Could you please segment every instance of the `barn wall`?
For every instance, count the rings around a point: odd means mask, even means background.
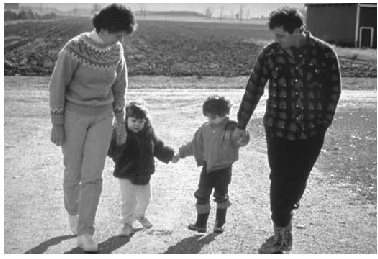
[[[308,5],[307,10],[307,26],[309,30],[313,35],[330,43],[334,43],[338,45],[345,46],[354,46],[356,22],[357,4],[346,4],[344,5]]]

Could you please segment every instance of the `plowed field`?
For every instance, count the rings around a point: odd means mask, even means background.
[[[188,22],[158,21],[148,21],[140,20],[138,24],[138,29],[124,44],[130,75],[191,76],[244,76],[249,74],[256,57],[262,47],[262,43],[272,39],[266,25],[241,24],[237,23],[210,23]],[[23,22],[8,24],[4,25],[4,63],[5,75],[32,75],[47,76],[51,74],[58,52],[69,39],[80,33],[92,30],[92,26],[90,20],[86,18],[74,18],[66,20]],[[346,57],[340,57],[342,76],[347,77],[376,77],[376,62],[364,61]]]

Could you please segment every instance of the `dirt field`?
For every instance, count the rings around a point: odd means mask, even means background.
[[[186,254],[255,254],[263,243],[272,233],[269,208],[269,171],[261,122],[264,106],[263,97],[249,126],[253,136],[250,144],[241,150],[240,159],[235,165],[230,191],[232,206],[226,222],[227,230],[218,236],[210,232],[214,221],[214,202],[209,222],[208,234],[200,235],[186,229],[186,225],[195,219],[195,211],[193,193],[197,185],[199,171],[191,157],[174,164],[157,163],[157,170],[152,180],[153,198],[148,215],[154,226],[149,232],[141,229],[130,238],[122,238],[118,236],[120,229],[120,197],[118,183],[111,173],[113,165],[108,158],[103,175],[103,190],[96,220],[95,240],[99,243],[100,253],[105,254],[161,254],[181,253]],[[294,245],[292,253],[318,254],[322,253],[365,254],[377,254],[376,169],[376,142],[377,108],[376,79],[347,79],[334,123],[327,134],[324,148],[312,174],[300,208],[294,219]],[[40,254],[83,253],[76,245],[76,239],[69,231],[66,213],[63,208],[62,179],[62,156],[60,150],[50,142],[50,128],[47,87],[48,77],[5,77],[4,122],[4,253],[9,254],[33,253]],[[205,78],[201,80],[190,78],[139,77],[130,79],[131,85],[129,99],[144,98],[149,106],[157,134],[168,144],[175,148],[189,140],[194,131],[204,120],[199,109],[206,95],[217,93],[224,95],[231,99],[234,105],[230,117],[235,118],[246,78]],[[350,92],[350,88],[362,90]]]
[[[193,22],[141,20],[138,24],[138,30],[124,42],[125,54],[131,76],[141,75],[166,76],[196,76],[200,78],[204,76],[220,76],[224,77],[245,76],[249,75],[258,54],[261,50],[262,46],[273,39],[271,34],[266,24],[208,22],[204,23]],[[93,26],[88,18],[73,18],[68,20],[30,21],[4,25],[4,75],[43,76],[50,76],[59,51],[69,39],[81,33],[91,31]],[[357,49],[337,49],[340,59],[341,72],[343,77],[377,77],[377,61],[366,57],[377,56],[376,49],[361,50]]]

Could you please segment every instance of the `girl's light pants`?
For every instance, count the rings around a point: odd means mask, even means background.
[[[151,184],[149,183],[146,185],[137,185],[133,184],[130,180],[126,179],[119,179],[122,200],[121,209],[122,224],[132,224],[135,218],[144,217],[151,199]]]
[[[86,116],[68,111],[65,115],[65,141],[62,147],[64,158],[64,181],[63,185],[64,193],[64,203],[66,211],[71,215],[79,215],[77,231],[78,235],[88,234],[93,235],[94,231],[94,222],[99,202],[99,198],[102,191],[102,173],[105,163],[106,157],[110,142],[112,127],[112,114],[108,112],[98,115]]]

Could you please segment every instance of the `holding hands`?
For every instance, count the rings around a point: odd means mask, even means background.
[[[126,131],[124,123],[117,123],[115,124],[116,128],[117,140],[118,145],[121,145],[125,143],[126,141],[127,134]]]
[[[177,154],[175,154],[171,161],[173,163],[177,163],[180,159],[178,152]]]
[[[249,142],[250,138],[250,134],[249,131],[236,128],[233,134],[234,134],[234,136],[237,140],[237,144],[242,147],[242,146],[246,146]]]

